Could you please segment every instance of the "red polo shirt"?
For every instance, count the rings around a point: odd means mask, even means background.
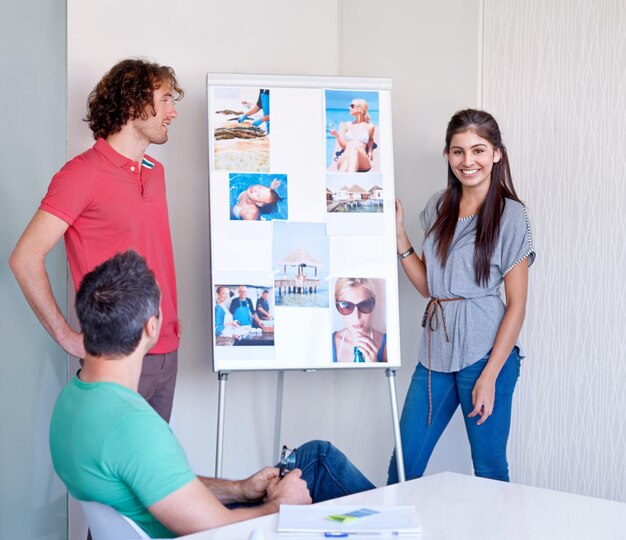
[[[175,272],[167,206],[163,165],[150,157],[145,155],[141,166],[118,153],[103,139],[98,139],[93,147],[69,161],[53,178],[39,209],[56,216],[68,223],[69,227],[64,236],[69,265],[76,290],[84,275],[96,266],[119,252],[132,248],[143,256],[155,274],[162,292],[163,323],[159,340],[150,353],[167,353],[178,349],[177,327],[178,322]]]

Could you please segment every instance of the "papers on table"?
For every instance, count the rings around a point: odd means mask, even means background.
[[[414,506],[372,506],[364,507],[360,505],[324,505],[281,505],[278,520],[278,533],[325,534],[329,537],[340,537],[344,535],[370,535],[374,534],[389,535],[420,535],[422,530],[421,522]],[[366,516],[345,522],[329,519],[330,516],[343,515],[365,509],[376,511]]]

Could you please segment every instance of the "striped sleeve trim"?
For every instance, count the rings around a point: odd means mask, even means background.
[[[507,268],[503,275],[505,276],[516,266],[521,262],[526,259],[532,254],[535,254],[530,227],[530,224],[526,207],[523,204],[522,206],[524,213],[526,223],[527,231],[527,235],[529,242],[529,248],[527,252],[518,260]],[[529,263],[529,268],[534,261],[534,257]]]

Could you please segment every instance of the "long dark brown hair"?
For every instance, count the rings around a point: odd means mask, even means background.
[[[500,150],[501,160],[493,164],[490,187],[484,201],[478,211],[473,264],[476,284],[486,286],[490,272],[490,261],[499,235],[501,218],[504,208],[506,198],[521,202],[517,195],[512,181],[508,157],[505,146],[502,142],[500,130],[496,120],[488,112],[472,109],[459,111],[453,115],[447,127],[445,153],[449,152],[452,136],[472,130],[480,137],[490,142],[495,151]],[[438,259],[442,265],[446,264],[450,247],[458,221],[462,187],[448,163],[448,185],[437,204],[438,218],[426,234],[434,234]]]

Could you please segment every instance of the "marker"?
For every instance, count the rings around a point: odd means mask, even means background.
[[[348,532],[336,531],[328,531],[324,533],[324,537],[329,538],[346,538],[350,536],[376,536],[380,538],[394,538],[399,536],[401,534],[397,531],[386,532],[366,531],[352,531]]]

